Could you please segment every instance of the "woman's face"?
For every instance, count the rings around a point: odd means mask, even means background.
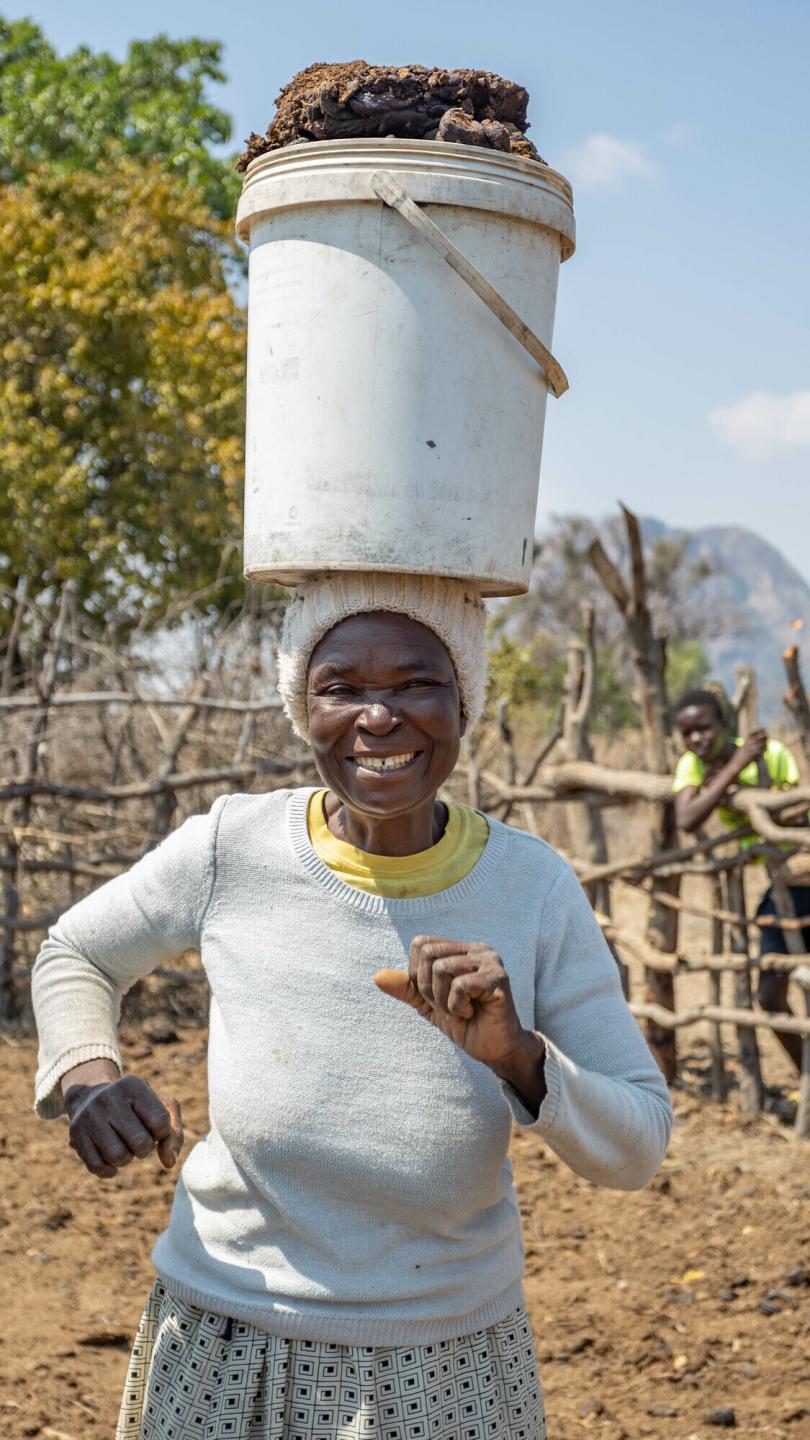
[[[310,743],[319,773],[331,791],[353,810],[380,817],[404,814],[430,801],[455,767],[464,726],[455,671],[446,647],[432,631],[406,616],[381,611],[354,616],[336,625],[318,644],[311,659],[308,677],[308,700]]]

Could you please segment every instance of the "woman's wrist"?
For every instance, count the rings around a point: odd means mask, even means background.
[[[115,1062],[108,1058],[100,1058],[84,1062],[73,1068],[63,1075],[60,1082],[63,1099],[67,1097],[69,1090],[74,1087],[88,1088],[102,1084],[114,1082],[120,1078],[120,1072]]]
[[[546,1047],[541,1037],[534,1031],[522,1030],[514,1047],[502,1062],[491,1067],[499,1079],[509,1084],[530,1112],[536,1116],[546,1093],[544,1070]]]

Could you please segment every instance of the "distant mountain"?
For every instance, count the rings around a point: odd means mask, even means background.
[[[785,685],[782,650],[795,640],[805,652],[804,676],[810,687],[810,586],[779,550],[761,537],[741,527],[709,527],[693,531],[677,530],[657,520],[644,518],[643,531],[647,537],[690,535],[689,556],[708,560],[715,572],[701,585],[698,594],[702,604],[733,619],[728,633],[704,642],[716,678],[732,691],[735,681],[735,665],[742,663],[754,666],[758,680],[761,718],[770,724],[780,718]],[[791,628],[791,622],[803,620],[803,628]]]

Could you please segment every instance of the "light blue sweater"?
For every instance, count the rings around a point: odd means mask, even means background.
[[[365,1345],[423,1343],[476,1331],[505,1317],[522,1301],[522,1240],[508,1152],[512,1119],[535,1130],[578,1175],[621,1190],[644,1186],[663,1158],[672,1119],[666,1086],[622,997],[615,965],[580,886],[568,865],[545,843],[492,820],[486,850],[463,881],[432,897],[396,901],[350,888],[320,861],[308,840],[308,789],[220,798],[207,816],[193,817],[136,866],[72,907],[52,930],[35,965],[33,988],[41,1045],[36,1107],[45,1118],[61,1113],[60,1076],[85,1059],[118,1056],[116,1028],[121,995],[140,975],[191,947],[199,948],[211,988],[209,1059],[210,1133],[193,1147],[181,1171],[169,1224],[152,1253],[157,1270],[177,1297],[279,1334]],[[545,1037],[547,1094],[535,1120],[486,1067],[466,1056],[413,1010],[380,993],[371,978],[383,966],[405,966],[409,942],[419,932],[490,944],[504,960],[521,1022]]]

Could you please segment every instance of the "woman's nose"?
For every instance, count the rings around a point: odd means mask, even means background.
[[[387,734],[400,723],[396,715],[390,706],[382,702],[374,702],[365,705],[358,713],[356,724],[376,734]]]

